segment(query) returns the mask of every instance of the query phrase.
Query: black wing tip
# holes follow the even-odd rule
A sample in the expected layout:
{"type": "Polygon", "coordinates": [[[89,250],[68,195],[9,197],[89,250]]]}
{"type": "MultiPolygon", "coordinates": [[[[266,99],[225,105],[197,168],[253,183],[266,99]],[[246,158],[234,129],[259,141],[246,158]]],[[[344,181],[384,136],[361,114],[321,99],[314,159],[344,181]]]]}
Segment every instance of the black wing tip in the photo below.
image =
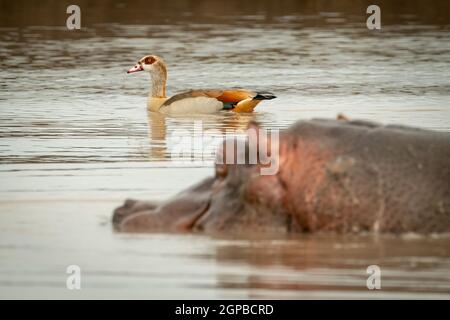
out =
{"type": "Polygon", "coordinates": [[[252,99],[259,100],[269,100],[274,99],[277,97],[271,93],[265,92],[259,92],[261,93],[257,93],[255,97],[252,99]]]}

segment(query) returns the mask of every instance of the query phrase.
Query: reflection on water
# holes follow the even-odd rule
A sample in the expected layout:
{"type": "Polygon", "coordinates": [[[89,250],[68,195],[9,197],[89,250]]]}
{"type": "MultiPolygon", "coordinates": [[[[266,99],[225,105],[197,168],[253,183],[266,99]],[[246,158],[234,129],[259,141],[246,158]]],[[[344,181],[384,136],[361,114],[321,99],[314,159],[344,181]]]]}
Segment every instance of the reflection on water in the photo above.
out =
{"type": "MultiPolygon", "coordinates": [[[[266,8],[269,16],[261,20],[260,14],[246,15],[248,8],[244,5],[242,16],[232,19],[216,18],[215,22],[203,15],[193,14],[202,8],[215,12],[224,6],[203,4],[195,7],[186,6],[187,15],[179,14],[181,20],[177,19],[171,9],[146,10],[147,18],[138,13],[132,3],[123,3],[119,8],[105,0],[97,7],[81,3],[85,26],[81,31],[69,31],[64,28],[65,10],[52,2],[25,4],[19,9],[9,2],[2,1],[2,6],[9,10],[0,12],[0,65],[2,69],[0,103],[0,161],[4,163],[155,161],[146,150],[157,144],[158,149],[167,148],[159,137],[148,139],[147,131],[171,133],[174,129],[191,128],[193,120],[172,118],[163,122],[156,121],[148,125],[145,104],[150,78],[145,74],[126,75],[125,71],[142,56],[151,53],[162,55],[168,63],[168,89],[170,94],[189,89],[209,87],[242,87],[273,92],[279,98],[259,104],[255,117],[269,128],[284,128],[296,120],[317,117],[335,117],[339,111],[350,117],[419,126],[439,130],[449,130],[450,81],[445,76],[450,70],[450,38],[448,18],[438,19],[448,2],[437,0],[435,6],[428,6],[427,16],[435,13],[435,22],[422,16],[421,1],[413,1],[383,12],[386,22],[381,32],[368,31],[365,25],[365,10],[358,16],[353,12],[363,4],[328,8],[320,0],[315,8],[290,2],[282,11],[292,10],[291,16],[272,7],[273,1],[261,1],[261,13],[266,8]],[[40,14],[26,20],[22,18],[27,9],[40,14]],[[109,12],[108,23],[94,20],[109,12]],[[62,24],[55,23],[59,11],[62,24]]],[[[223,114],[202,119],[209,126],[221,130],[234,128],[233,115],[223,114]]]]}
{"type": "Polygon", "coordinates": [[[182,299],[253,298],[297,299],[302,298],[369,298],[448,298],[450,294],[450,277],[448,273],[450,265],[450,238],[446,236],[430,238],[420,238],[410,235],[404,237],[338,236],[306,236],[267,238],[247,235],[239,238],[213,238],[191,234],[179,235],[152,234],[147,235],[113,234],[107,222],[111,203],[99,201],[65,201],[38,201],[24,201],[20,203],[0,204],[2,217],[1,232],[0,297],[63,298],[145,298],[149,299],[176,298],[182,299]],[[65,289],[66,266],[76,263],[82,269],[82,291],[65,289]],[[374,264],[381,268],[381,290],[367,290],[367,267],[374,264]]]}
{"type": "MultiPolygon", "coordinates": [[[[374,297],[417,297],[425,291],[432,298],[449,293],[449,242],[445,239],[354,239],[310,237],[295,239],[212,239],[199,236],[150,235],[144,236],[113,234],[108,222],[112,209],[126,196],[162,199],[211,173],[211,168],[172,168],[170,160],[175,147],[172,138],[199,135],[210,140],[245,129],[249,121],[255,120],[272,129],[282,129],[299,119],[335,117],[340,111],[350,117],[450,131],[450,18],[449,1],[377,1],[382,9],[382,32],[372,32],[365,27],[367,1],[290,1],[264,0],[250,1],[95,1],[78,1],[82,11],[82,31],[68,31],[65,27],[67,1],[0,1],[0,178],[0,238],[0,296],[71,296],[60,288],[60,274],[67,264],[80,263],[87,271],[86,297],[107,296],[164,297],[374,297]],[[145,108],[149,79],[147,74],[126,75],[125,71],[141,57],[150,53],[162,55],[168,63],[168,94],[190,89],[201,88],[245,87],[274,93],[279,98],[261,103],[253,114],[219,113],[215,115],[172,117],[149,113],[145,108]],[[365,266],[375,263],[384,266],[386,290],[376,293],[364,290],[365,266]]],[[[193,158],[201,151],[194,148],[193,158]]]]}
{"type": "Polygon", "coordinates": [[[260,114],[239,113],[227,112],[224,111],[218,114],[205,115],[175,116],[169,116],[153,112],[148,112],[149,128],[149,140],[151,143],[148,148],[149,150],[149,158],[153,161],[165,161],[169,160],[174,161],[178,158],[187,161],[199,159],[210,162],[214,159],[216,149],[219,143],[227,137],[244,135],[250,121],[257,121],[262,118],[260,114]]]}

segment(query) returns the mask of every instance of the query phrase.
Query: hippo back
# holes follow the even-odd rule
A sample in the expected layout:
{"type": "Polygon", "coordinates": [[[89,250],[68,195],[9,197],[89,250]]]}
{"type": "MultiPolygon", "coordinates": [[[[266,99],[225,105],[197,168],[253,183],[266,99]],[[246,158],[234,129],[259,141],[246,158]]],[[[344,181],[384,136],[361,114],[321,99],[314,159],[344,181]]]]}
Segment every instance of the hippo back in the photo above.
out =
{"type": "Polygon", "coordinates": [[[283,135],[294,155],[285,161],[281,169],[280,176],[289,191],[284,202],[294,217],[295,227],[305,230],[366,231],[400,232],[410,231],[425,232],[435,232],[450,231],[450,133],[431,131],[400,126],[385,126],[370,122],[356,121],[312,120],[295,124],[283,135]],[[296,170],[291,170],[295,163],[296,170]]]}

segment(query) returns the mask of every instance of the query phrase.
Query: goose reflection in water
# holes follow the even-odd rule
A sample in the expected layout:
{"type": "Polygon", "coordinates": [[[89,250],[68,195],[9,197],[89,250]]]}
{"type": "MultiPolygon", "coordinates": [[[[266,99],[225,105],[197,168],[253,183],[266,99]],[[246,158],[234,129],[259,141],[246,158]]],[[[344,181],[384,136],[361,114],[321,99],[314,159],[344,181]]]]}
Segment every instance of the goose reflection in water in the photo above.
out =
{"type": "Polygon", "coordinates": [[[265,122],[269,115],[265,113],[231,113],[226,111],[215,114],[185,116],[170,116],[159,113],[148,111],[148,124],[149,144],[146,151],[152,161],[165,161],[170,160],[173,153],[177,152],[176,148],[182,148],[188,155],[190,150],[192,160],[201,158],[204,161],[213,161],[215,154],[214,145],[222,141],[225,137],[242,136],[244,135],[250,121],[265,122]],[[185,145],[180,147],[179,143],[185,145]]]}

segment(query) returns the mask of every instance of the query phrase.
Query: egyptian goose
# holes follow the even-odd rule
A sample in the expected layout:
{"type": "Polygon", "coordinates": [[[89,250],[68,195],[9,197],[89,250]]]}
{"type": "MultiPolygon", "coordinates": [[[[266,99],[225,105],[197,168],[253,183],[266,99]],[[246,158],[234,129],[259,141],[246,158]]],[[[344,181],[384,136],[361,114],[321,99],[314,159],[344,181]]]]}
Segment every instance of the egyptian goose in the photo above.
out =
{"type": "Polygon", "coordinates": [[[168,98],[166,94],[167,68],[163,59],[155,55],[150,55],[142,57],[135,66],[128,70],[127,74],[143,71],[149,72],[151,76],[151,86],[147,104],[150,111],[171,114],[209,113],[213,113],[222,110],[231,110],[237,112],[252,112],[256,105],[263,100],[268,100],[276,98],[273,94],[266,92],[254,92],[250,90],[242,89],[218,89],[192,90],[180,93],[168,98]]]}

